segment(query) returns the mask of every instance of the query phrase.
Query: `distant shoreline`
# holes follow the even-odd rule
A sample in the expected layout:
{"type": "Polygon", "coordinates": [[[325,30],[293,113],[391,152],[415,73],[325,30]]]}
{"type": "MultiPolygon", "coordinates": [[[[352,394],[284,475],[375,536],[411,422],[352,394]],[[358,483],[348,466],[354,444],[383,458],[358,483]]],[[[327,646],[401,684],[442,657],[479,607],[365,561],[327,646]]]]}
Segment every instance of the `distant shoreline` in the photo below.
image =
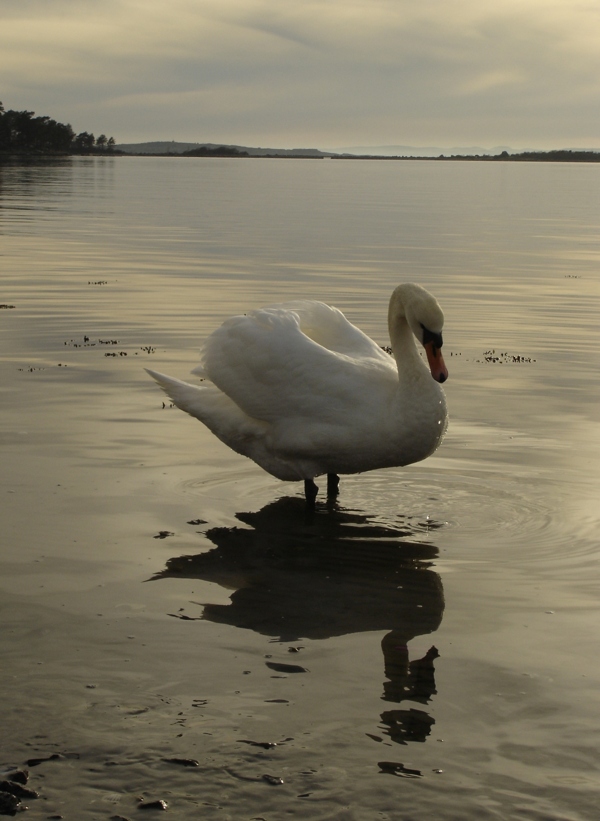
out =
{"type": "Polygon", "coordinates": [[[188,159],[199,158],[264,159],[360,160],[449,162],[453,161],[486,162],[567,162],[596,163],[600,162],[600,151],[557,150],[545,151],[528,151],[510,154],[506,151],[493,155],[481,154],[475,155],[459,154],[432,156],[358,154],[337,154],[313,150],[309,153],[278,152],[254,154],[241,150],[233,150],[229,147],[202,149],[184,152],[136,152],[123,150],[79,152],[75,154],[68,152],[54,152],[0,151],[0,162],[8,160],[62,159],[75,156],[108,158],[129,157],[155,157],[188,159]]]}
{"type": "Polygon", "coordinates": [[[515,162],[600,162],[600,148],[567,148],[543,151],[534,149],[517,151],[506,145],[495,145],[487,149],[477,145],[455,145],[450,147],[398,145],[362,146],[346,146],[333,151],[302,147],[288,149],[208,142],[192,142],[156,140],[132,143],[117,143],[114,138],[102,134],[97,137],[86,131],[76,134],[70,124],[61,123],[47,116],[35,116],[34,111],[17,111],[5,108],[0,101],[0,162],[21,159],[33,160],[74,156],[99,156],[103,157],[132,156],[183,157],[276,158],[358,160],[389,160],[515,162]]]}
{"type": "Polygon", "coordinates": [[[331,159],[394,160],[445,161],[517,162],[600,162],[600,152],[586,151],[557,150],[545,152],[524,152],[512,154],[506,152],[496,155],[464,155],[460,154],[454,155],[424,156],[346,155],[335,156],[331,159]]]}

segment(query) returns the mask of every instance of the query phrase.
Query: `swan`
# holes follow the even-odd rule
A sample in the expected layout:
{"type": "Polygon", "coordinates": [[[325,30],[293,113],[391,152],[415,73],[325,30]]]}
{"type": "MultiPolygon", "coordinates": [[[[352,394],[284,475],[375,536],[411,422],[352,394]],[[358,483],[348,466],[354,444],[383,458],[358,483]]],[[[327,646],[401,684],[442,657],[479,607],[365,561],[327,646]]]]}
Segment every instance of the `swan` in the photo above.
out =
{"type": "Polygon", "coordinates": [[[340,475],[396,466],[403,466],[425,459],[438,448],[447,427],[447,407],[442,387],[449,375],[441,353],[443,313],[436,299],[424,288],[411,282],[396,286],[389,303],[388,322],[392,356],[346,319],[342,311],[321,302],[302,300],[267,307],[227,319],[205,342],[201,364],[191,372],[202,378],[203,384],[195,385],[146,369],[177,407],[203,422],[216,436],[235,451],[250,458],[270,474],[284,481],[303,480],[307,503],[314,504],[318,489],[313,478],[327,473],[327,496],[336,497],[340,475]],[[429,369],[417,349],[415,338],[424,347],[429,369]]]}

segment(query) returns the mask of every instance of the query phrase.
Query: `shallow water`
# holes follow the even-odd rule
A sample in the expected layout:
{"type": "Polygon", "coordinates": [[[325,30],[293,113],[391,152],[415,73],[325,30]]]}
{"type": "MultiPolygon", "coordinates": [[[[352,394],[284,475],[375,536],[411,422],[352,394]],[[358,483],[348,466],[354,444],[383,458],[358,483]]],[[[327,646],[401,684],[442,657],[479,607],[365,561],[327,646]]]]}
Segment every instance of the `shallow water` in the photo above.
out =
{"type": "Polygon", "coordinates": [[[165,799],[176,818],[369,819],[592,819],[598,814],[599,667],[597,656],[600,448],[597,330],[600,302],[600,188],[595,165],[117,158],[0,166],[0,235],[2,286],[0,308],[0,442],[3,533],[0,560],[3,725],[0,766],[59,753],[63,757],[32,766],[29,784],[43,796],[27,802],[32,820],[61,812],[67,818],[137,817],[139,799],[165,799]],[[306,516],[298,484],[279,482],[220,444],[195,421],[169,406],[141,369],[146,365],[186,378],[203,338],[229,314],[288,298],[313,297],[334,303],[379,343],[386,344],[386,303],[395,284],[410,279],[431,288],[444,308],[450,428],[437,455],[415,466],[342,478],[339,506],[306,516]],[[167,759],[196,759],[196,768],[167,759]]]}

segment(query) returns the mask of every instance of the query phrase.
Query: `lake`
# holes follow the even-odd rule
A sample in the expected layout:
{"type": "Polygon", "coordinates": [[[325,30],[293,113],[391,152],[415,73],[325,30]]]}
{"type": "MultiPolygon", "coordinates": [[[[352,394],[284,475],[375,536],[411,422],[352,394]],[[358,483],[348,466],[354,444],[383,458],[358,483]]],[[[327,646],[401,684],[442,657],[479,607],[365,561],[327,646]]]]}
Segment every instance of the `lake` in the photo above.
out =
{"type": "Polygon", "coordinates": [[[39,799],[24,799],[31,818],[137,818],[139,804],[163,800],[177,819],[465,819],[588,820],[597,816],[600,718],[599,610],[600,370],[600,167],[586,164],[114,157],[0,164],[0,432],[2,540],[0,550],[2,773],[27,766],[39,799]],[[300,484],[280,482],[220,443],[200,424],[171,406],[142,369],[147,366],[187,380],[204,338],[228,316],[287,299],[314,298],[333,304],[381,345],[387,344],[387,303],[395,285],[415,280],[434,293],[443,308],[449,430],[436,455],[418,464],[342,478],[338,504],[306,513],[300,484]]]}

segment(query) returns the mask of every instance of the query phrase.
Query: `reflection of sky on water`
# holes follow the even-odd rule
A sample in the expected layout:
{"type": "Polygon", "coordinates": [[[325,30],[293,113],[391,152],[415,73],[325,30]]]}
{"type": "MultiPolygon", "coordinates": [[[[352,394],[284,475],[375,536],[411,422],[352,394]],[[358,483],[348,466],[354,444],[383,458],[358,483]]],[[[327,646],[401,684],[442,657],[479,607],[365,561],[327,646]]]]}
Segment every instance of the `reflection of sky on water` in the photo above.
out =
{"type": "MultiPolygon", "coordinates": [[[[356,632],[387,631],[382,641],[385,679],[382,698],[397,705],[406,700],[426,705],[435,693],[434,660],[439,654],[434,646],[420,659],[410,661],[408,643],[417,636],[434,632],[442,621],[444,598],[440,576],[430,568],[439,551],[433,544],[411,541],[412,530],[372,522],[367,515],[336,506],[308,514],[303,499],[284,497],[253,513],[237,513],[238,520],[249,527],[222,527],[209,529],[206,534],[215,547],[205,553],[172,558],[155,578],[198,578],[232,590],[230,605],[204,604],[204,619],[251,630],[287,642],[309,639],[324,639],[356,632]]],[[[386,710],[381,717],[384,731],[394,742],[424,741],[434,721],[423,709],[402,709],[386,710]]]]}

